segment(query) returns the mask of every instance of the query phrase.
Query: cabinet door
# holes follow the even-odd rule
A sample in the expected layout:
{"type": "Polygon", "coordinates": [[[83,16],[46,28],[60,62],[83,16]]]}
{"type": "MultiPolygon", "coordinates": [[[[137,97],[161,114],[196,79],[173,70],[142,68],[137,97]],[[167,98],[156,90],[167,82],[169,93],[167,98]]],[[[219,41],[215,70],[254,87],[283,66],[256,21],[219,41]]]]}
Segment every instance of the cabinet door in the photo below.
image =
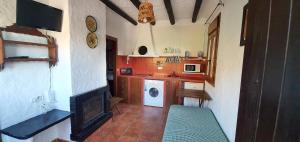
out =
{"type": "Polygon", "coordinates": [[[129,96],[130,100],[129,102],[130,104],[141,105],[142,103],[142,88],[143,84],[142,86],[143,80],[140,78],[131,78],[130,81],[130,98],[129,96]]]}
{"type": "Polygon", "coordinates": [[[174,104],[178,104],[178,97],[176,95],[176,90],[179,86],[179,81],[175,80],[167,80],[166,83],[166,93],[165,108],[168,110],[170,106],[174,104]]]}
{"type": "Polygon", "coordinates": [[[117,87],[118,97],[120,97],[124,99],[124,102],[128,103],[128,87],[129,89],[128,82],[128,78],[126,77],[118,77],[117,80],[117,87]]]}

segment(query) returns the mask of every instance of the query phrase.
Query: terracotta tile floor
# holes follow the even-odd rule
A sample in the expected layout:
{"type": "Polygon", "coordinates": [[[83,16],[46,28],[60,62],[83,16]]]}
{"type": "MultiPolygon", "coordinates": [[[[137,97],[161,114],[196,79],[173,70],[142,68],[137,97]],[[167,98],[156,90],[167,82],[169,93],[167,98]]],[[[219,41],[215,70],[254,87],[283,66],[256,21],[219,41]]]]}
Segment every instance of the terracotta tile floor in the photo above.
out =
{"type": "Polygon", "coordinates": [[[96,131],[89,137],[84,142],[161,142],[164,128],[166,119],[166,115],[162,108],[142,106],[133,105],[125,104],[119,104],[119,109],[122,114],[118,114],[118,112],[114,111],[114,116],[112,121],[112,119],[107,122],[96,131]]]}

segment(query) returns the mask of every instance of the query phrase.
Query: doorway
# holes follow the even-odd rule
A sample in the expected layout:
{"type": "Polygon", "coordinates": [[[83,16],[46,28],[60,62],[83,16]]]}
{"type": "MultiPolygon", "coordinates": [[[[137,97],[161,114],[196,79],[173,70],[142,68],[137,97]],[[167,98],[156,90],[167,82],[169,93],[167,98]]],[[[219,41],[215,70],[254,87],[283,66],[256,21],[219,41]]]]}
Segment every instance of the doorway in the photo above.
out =
{"type": "Polygon", "coordinates": [[[108,84],[110,87],[110,91],[112,95],[112,96],[116,96],[116,66],[117,48],[117,38],[112,37],[107,35],[106,38],[106,59],[107,77],[108,84]]]}

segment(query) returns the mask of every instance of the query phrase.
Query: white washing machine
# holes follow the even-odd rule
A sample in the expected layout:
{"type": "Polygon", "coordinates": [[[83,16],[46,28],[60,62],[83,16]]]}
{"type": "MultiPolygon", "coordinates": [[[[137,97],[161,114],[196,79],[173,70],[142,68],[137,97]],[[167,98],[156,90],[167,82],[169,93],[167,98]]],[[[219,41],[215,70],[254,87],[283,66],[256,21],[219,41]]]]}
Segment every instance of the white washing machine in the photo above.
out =
{"type": "Polygon", "coordinates": [[[144,83],[144,105],[151,106],[159,107],[163,107],[164,97],[164,81],[158,80],[145,80],[144,83]]]}

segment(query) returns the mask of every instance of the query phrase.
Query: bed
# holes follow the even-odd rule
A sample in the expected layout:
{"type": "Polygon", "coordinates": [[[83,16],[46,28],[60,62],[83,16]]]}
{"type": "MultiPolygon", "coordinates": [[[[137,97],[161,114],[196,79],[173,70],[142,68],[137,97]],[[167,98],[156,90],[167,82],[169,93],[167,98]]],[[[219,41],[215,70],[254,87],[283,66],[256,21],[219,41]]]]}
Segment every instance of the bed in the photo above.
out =
{"type": "Polygon", "coordinates": [[[214,115],[210,109],[206,108],[189,107],[177,105],[172,105],[169,111],[166,126],[164,132],[163,138],[163,142],[229,142],[226,136],[219,125],[214,115]]]}

